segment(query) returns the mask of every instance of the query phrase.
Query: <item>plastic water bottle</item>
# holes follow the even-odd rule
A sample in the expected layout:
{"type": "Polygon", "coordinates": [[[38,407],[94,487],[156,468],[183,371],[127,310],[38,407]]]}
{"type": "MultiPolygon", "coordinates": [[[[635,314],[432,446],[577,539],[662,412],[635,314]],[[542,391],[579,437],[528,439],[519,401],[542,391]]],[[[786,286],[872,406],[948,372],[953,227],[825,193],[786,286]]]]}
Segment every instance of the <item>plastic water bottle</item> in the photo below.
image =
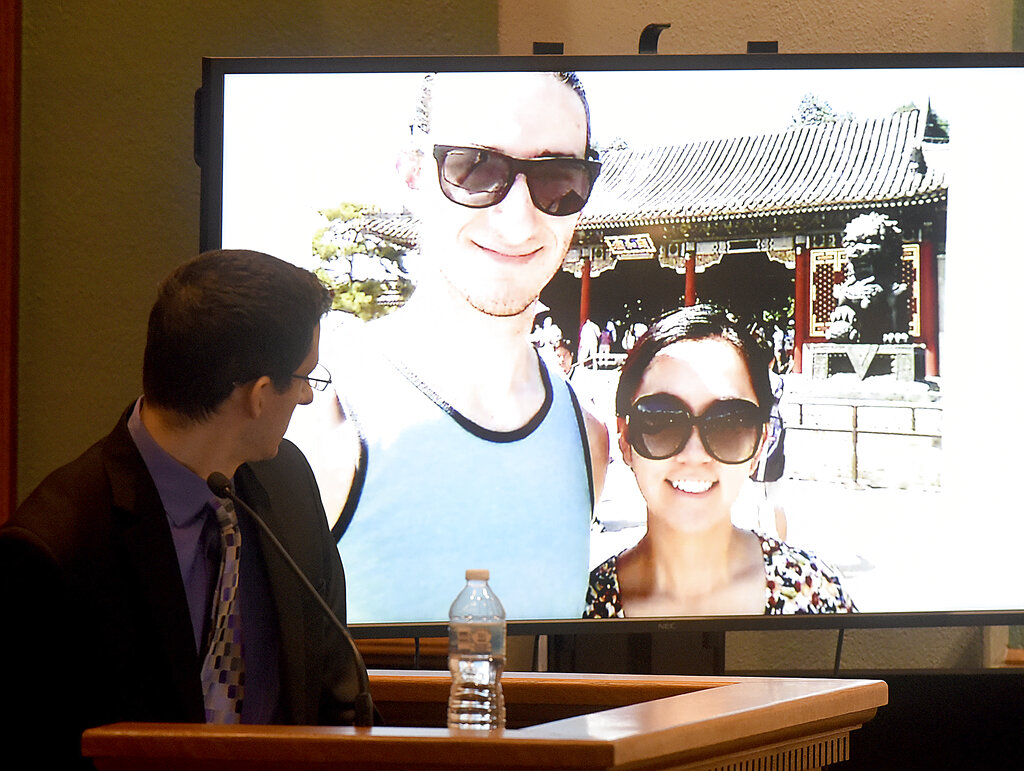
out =
{"type": "Polygon", "coordinates": [[[466,585],[451,605],[449,613],[449,667],[453,680],[449,697],[447,724],[449,728],[462,728],[488,730],[504,728],[505,722],[505,706],[501,683],[501,675],[505,665],[506,649],[506,618],[504,608],[488,583],[489,570],[466,570],[466,585]]]}

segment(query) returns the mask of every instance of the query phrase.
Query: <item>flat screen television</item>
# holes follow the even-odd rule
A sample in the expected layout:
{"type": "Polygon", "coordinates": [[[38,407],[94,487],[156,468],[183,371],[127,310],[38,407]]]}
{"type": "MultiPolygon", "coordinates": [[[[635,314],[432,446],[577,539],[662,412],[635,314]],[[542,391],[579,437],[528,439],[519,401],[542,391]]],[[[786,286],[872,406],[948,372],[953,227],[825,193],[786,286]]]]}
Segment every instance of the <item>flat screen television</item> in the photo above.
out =
{"type": "MultiPolygon", "coordinates": [[[[395,160],[410,135],[411,114],[426,72],[576,71],[589,98],[592,133],[603,167],[561,270],[541,294],[538,321],[548,316],[575,348],[583,319],[614,327],[615,339],[589,364],[577,361],[569,377],[577,392],[610,427],[613,459],[588,537],[591,567],[635,543],[644,534],[645,506],[616,449],[611,393],[628,339],[659,314],[693,300],[715,300],[758,322],[779,344],[786,388],[780,410],[787,429],[781,494],[787,541],[814,552],[841,572],[858,612],[820,615],[710,615],[582,621],[577,614],[510,614],[510,631],[525,634],[635,630],[964,625],[1024,622],[1024,507],[1020,495],[1024,402],[1019,395],[1024,258],[1019,231],[1024,173],[1024,55],[1015,54],[571,57],[204,58],[202,88],[197,93],[196,157],[202,171],[201,247],[260,249],[311,269],[318,269],[346,204],[355,204],[371,249],[345,263],[378,311],[402,302],[403,288],[415,283],[417,222],[404,211],[395,160]],[[909,347],[860,359],[829,348],[826,330],[836,301],[832,290],[844,280],[843,231],[861,214],[880,214],[901,229],[903,298],[910,316],[909,347]],[[383,246],[405,255],[403,270],[377,256],[383,246]]],[[[356,636],[407,636],[442,634],[448,603],[397,614],[372,601],[350,618],[356,636]]],[[[766,528],[760,488],[752,484],[733,511],[736,522],[766,528]]],[[[328,340],[335,326],[358,322],[336,310],[322,328],[328,340]]],[[[518,570],[543,576],[546,564],[532,564],[526,555],[518,570]]],[[[462,583],[462,565],[452,567],[450,598],[462,583]]],[[[514,576],[491,575],[499,596],[514,576]]],[[[416,582],[391,564],[395,582],[416,582]]],[[[344,526],[332,520],[344,556],[344,526]]],[[[359,593],[358,580],[349,575],[349,594],[359,593]]]]}

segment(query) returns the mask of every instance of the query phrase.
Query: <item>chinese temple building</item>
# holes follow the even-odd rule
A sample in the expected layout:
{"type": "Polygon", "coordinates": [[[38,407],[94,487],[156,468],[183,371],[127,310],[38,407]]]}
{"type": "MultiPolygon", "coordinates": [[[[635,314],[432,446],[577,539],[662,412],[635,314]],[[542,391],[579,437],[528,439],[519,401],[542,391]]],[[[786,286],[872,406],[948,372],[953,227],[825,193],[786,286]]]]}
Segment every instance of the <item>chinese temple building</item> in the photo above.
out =
{"type": "MultiPolygon", "coordinates": [[[[716,301],[746,315],[773,309],[776,318],[788,319],[794,336],[794,371],[801,371],[801,344],[823,340],[835,301],[831,289],[843,280],[842,232],[849,221],[861,214],[877,211],[898,222],[903,238],[903,280],[909,285],[910,340],[925,347],[925,375],[938,375],[939,262],[945,253],[947,187],[945,171],[948,140],[929,110],[910,109],[882,117],[795,126],[777,133],[714,139],[645,149],[617,147],[602,150],[602,172],[581,218],[562,269],[542,296],[567,330],[587,319],[648,322],[671,308],[700,301],[716,301]]],[[[416,225],[406,214],[377,217],[368,229],[391,242],[414,246],[416,225]]]]}

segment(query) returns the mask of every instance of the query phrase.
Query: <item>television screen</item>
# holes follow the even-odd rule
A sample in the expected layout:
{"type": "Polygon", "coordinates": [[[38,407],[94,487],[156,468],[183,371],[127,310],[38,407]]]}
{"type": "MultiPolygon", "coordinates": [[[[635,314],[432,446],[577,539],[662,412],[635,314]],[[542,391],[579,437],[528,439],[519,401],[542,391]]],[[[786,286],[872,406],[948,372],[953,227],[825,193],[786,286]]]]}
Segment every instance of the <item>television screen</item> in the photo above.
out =
{"type": "MultiPolygon", "coordinates": [[[[1024,618],[1024,518],[1015,485],[1024,410],[1013,385],[1019,377],[1019,289],[1024,277],[1016,230],[1023,204],[1024,55],[721,56],[205,59],[203,89],[198,94],[197,160],[202,165],[202,248],[245,248],[268,252],[318,272],[334,291],[335,308],[321,324],[321,361],[335,382],[308,407],[299,407],[286,435],[303,450],[313,465],[348,577],[349,621],[369,633],[445,621],[466,569],[485,567],[515,629],[526,632],[608,614],[733,628],[762,626],[815,615],[815,624],[1004,623],[1024,618]],[[727,308],[768,353],[777,402],[754,459],[726,467],[735,484],[726,497],[732,532],[742,534],[721,548],[746,550],[747,558],[709,556],[711,541],[680,526],[665,537],[645,470],[670,462],[641,456],[633,443],[620,439],[614,394],[622,365],[648,329],[667,313],[703,302],[727,308]],[[436,281],[438,217],[425,216],[417,197],[428,182],[468,224],[532,200],[521,216],[551,224],[563,256],[537,301],[519,314],[538,357],[543,393],[499,395],[568,415],[540,461],[533,421],[481,428],[476,392],[434,382],[494,382],[491,342],[481,334],[447,337],[455,320],[423,301],[418,322],[403,332],[397,320],[419,285],[436,281]],[[511,115],[523,73],[576,72],[589,106],[589,141],[572,151],[552,145],[511,153],[524,141],[511,115]],[[475,97],[461,106],[473,128],[501,129],[502,141],[485,141],[447,123],[448,139],[421,124],[441,107],[443,87],[475,97]],[[603,425],[610,439],[605,457],[596,457],[584,428],[603,425]],[[885,308],[882,327],[866,320],[871,308],[885,308]],[[363,430],[378,412],[386,428],[363,430]]],[[[522,123],[536,131],[564,132],[579,108],[533,109],[522,123]]],[[[676,493],[695,501],[731,487],[722,478],[671,479],[676,493]]],[[[666,381],[685,410],[694,383],[684,375],[666,381]]],[[[716,429],[705,411],[697,430],[709,454],[716,429]]]]}

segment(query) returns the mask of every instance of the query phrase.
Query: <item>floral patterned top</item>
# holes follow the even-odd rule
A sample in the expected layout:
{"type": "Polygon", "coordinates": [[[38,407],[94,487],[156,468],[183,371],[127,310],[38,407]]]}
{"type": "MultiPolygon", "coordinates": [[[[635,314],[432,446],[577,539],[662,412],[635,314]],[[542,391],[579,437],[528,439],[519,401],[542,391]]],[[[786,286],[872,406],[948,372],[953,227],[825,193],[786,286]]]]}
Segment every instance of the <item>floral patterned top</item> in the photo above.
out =
{"type": "MultiPolygon", "coordinates": [[[[766,576],[765,601],[765,615],[835,613],[852,612],[857,610],[852,600],[842,587],[840,574],[815,556],[769,536],[754,532],[760,542],[766,576]]],[[[591,572],[583,618],[624,618],[617,575],[617,559],[621,554],[609,558],[591,572]]]]}

